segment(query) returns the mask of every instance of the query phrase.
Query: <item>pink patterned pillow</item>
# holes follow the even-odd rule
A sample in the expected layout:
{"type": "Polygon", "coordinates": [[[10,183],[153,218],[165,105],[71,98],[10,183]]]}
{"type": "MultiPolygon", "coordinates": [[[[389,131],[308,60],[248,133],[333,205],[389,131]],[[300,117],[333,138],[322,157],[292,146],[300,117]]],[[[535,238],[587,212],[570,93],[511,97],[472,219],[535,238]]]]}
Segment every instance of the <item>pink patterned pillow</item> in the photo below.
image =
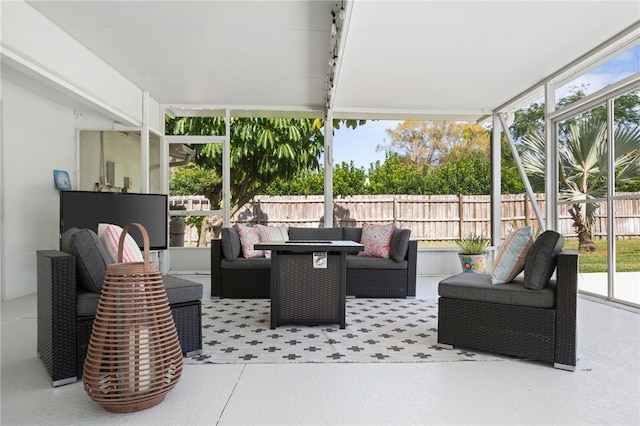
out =
{"type": "Polygon", "coordinates": [[[367,256],[385,258],[390,258],[390,246],[394,228],[393,224],[383,225],[379,225],[367,224],[365,223],[362,230],[361,243],[364,247],[364,251],[357,254],[360,256],[367,256]]]}
{"type": "Polygon", "coordinates": [[[247,258],[251,258],[264,257],[264,250],[254,250],[254,244],[261,242],[259,231],[256,227],[251,227],[241,224],[236,224],[236,226],[242,247],[243,257],[247,258]]]}
{"type": "MultiPolygon", "coordinates": [[[[98,225],[98,238],[106,249],[107,252],[114,263],[117,262],[117,256],[119,241],[123,228],[114,224],[106,224],[102,223],[98,225]]],[[[141,251],[137,244],[131,235],[127,233],[123,246],[122,263],[137,262],[142,262],[144,259],[141,251]]]]}
{"type": "MultiPolygon", "coordinates": [[[[274,227],[270,227],[263,225],[258,224],[257,227],[260,237],[261,241],[289,241],[287,226],[274,227]]],[[[266,258],[271,258],[271,250],[265,250],[264,254],[266,258]]]]}

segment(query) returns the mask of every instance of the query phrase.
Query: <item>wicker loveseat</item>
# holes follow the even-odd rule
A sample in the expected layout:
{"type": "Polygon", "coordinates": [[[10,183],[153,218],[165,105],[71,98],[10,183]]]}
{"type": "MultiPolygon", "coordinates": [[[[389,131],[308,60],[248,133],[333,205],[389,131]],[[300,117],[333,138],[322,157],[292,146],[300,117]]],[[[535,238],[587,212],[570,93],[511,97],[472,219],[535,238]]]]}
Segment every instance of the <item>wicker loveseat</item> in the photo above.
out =
{"type": "Polygon", "coordinates": [[[524,276],[518,276],[512,282],[496,285],[492,284],[490,274],[461,273],[439,282],[438,344],[487,351],[532,360],[551,362],[557,368],[573,371],[576,365],[576,322],[578,255],[576,251],[560,251],[543,260],[533,252],[527,255],[525,268],[530,267],[530,275],[539,274],[543,283],[533,290],[526,282],[529,278],[526,268],[524,276]],[[557,266],[556,279],[549,279],[557,266]]]}
{"type": "MultiPolygon", "coordinates": [[[[76,237],[71,253],[59,250],[45,250],[37,251],[37,298],[38,354],[47,368],[51,377],[53,386],[57,386],[75,382],[82,376],[84,361],[100,296],[99,292],[89,290],[83,282],[87,280],[87,266],[94,267],[96,263],[106,269],[101,260],[100,254],[95,252],[96,244],[95,237],[82,230],[76,237]]],[[[162,278],[184,356],[196,355],[202,351],[201,313],[202,285],[166,274],[162,278]]]]}
{"type": "MultiPolygon", "coordinates": [[[[380,298],[398,298],[415,297],[416,278],[417,241],[410,239],[410,230],[395,228],[391,242],[391,249],[400,260],[358,256],[354,254],[347,254],[347,277],[346,292],[347,296],[380,298]]],[[[235,228],[222,228],[221,238],[212,240],[211,245],[211,297],[232,298],[270,298],[270,258],[244,258],[241,253],[239,236],[235,228]]],[[[292,240],[349,240],[360,242],[363,228],[355,227],[327,228],[311,228],[289,227],[287,236],[292,240]]]]}

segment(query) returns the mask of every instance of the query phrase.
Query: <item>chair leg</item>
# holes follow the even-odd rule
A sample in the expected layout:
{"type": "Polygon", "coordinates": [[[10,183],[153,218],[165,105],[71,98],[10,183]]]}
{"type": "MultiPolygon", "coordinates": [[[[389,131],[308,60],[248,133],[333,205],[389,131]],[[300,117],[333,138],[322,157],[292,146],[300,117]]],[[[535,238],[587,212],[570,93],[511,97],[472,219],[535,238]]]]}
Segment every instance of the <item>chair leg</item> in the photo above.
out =
{"type": "Polygon", "coordinates": [[[554,363],[554,368],[569,371],[575,371],[575,366],[564,364],[558,363],[554,363]]]}

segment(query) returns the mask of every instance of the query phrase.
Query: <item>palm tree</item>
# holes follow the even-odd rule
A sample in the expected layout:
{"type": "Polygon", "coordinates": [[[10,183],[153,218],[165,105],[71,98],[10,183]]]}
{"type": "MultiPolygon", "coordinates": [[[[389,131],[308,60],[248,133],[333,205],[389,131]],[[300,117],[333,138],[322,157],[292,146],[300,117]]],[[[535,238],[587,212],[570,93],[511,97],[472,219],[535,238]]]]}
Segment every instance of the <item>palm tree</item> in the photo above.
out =
{"type": "MultiPolygon", "coordinates": [[[[607,141],[606,122],[595,119],[583,118],[569,123],[559,148],[559,197],[561,201],[574,202],[569,210],[573,220],[573,225],[579,237],[579,249],[583,251],[595,251],[596,247],[592,240],[591,227],[598,205],[597,203],[581,203],[581,201],[606,197],[608,165],[607,156],[608,146],[607,141]]],[[[626,126],[618,126],[614,133],[614,146],[615,184],[637,180],[640,173],[640,125],[630,128],[626,126]]],[[[546,171],[544,163],[545,153],[545,143],[544,136],[537,132],[522,137],[522,151],[521,158],[525,170],[530,177],[533,186],[544,185],[546,171]]]]}

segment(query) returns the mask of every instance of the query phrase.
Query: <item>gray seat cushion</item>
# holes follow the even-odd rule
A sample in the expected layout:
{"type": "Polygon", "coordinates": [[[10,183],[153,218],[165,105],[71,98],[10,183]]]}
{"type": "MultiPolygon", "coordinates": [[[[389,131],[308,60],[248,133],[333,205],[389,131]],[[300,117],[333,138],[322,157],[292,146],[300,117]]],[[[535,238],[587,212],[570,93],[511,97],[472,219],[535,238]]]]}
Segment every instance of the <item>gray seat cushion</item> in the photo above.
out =
{"type": "Polygon", "coordinates": [[[540,290],[532,290],[525,287],[523,279],[519,277],[510,283],[494,285],[491,281],[491,274],[461,273],[440,281],[438,288],[438,292],[441,297],[501,304],[542,308],[555,308],[555,281],[550,281],[550,285],[540,290]]]}
{"type": "Polygon", "coordinates": [[[96,233],[89,229],[84,229],[72,228],[64,233],[61,238],[61,250],[74,255],[76,260],[77,285],[85,290],[99,294],[101,292],[106,274],[106,266],[112,262],[110,257],[105,248],[100,241],[96,233]]]}
{"type": "MultiPolygon", "coordinates": [[[[170,305],[198,300],[202,299],[203,295],[203,288],[202,284],[169,275],[163,275],[162,279],[167,296],[168,301],[170,305]]],[[[76,310],[78,316],[92,316],[96,314],[100,296],[100,294],[79,289],[76,298],[76,310]]]]}
{"type": "Polygon", "coordinates": [[[174,304],[194,301],[202,299],[203,295],[203,288],[202,284],[185,279],[170,275],[163,275],[162,278],[164,286],[166,291],[169,304],[174,304]]]}
{"type": "Polygon", "coordinates": [[[343,232],[342,228],[312,228],[290,227],[288,230],[290,240],[343,240],[343,232]]]}
{"type": "Polygon", "coordinates": [[[271,262],[271,258],[248,258],[248,259],[239,257],[235,260],[231,261],[225,259],[221,259],[220,266],[223,269],[234,269],[238,270],[247,269],[270,269],[271,262]]]}
{"type": "Polygon", "coordinates": [[[408,261],[404,260],[399,262],[389,258],[389,259],[367,256],[347,255],[347,269],[354,269],[387,270],[400,270],[407,269],[408,265],[408,261]]]}

